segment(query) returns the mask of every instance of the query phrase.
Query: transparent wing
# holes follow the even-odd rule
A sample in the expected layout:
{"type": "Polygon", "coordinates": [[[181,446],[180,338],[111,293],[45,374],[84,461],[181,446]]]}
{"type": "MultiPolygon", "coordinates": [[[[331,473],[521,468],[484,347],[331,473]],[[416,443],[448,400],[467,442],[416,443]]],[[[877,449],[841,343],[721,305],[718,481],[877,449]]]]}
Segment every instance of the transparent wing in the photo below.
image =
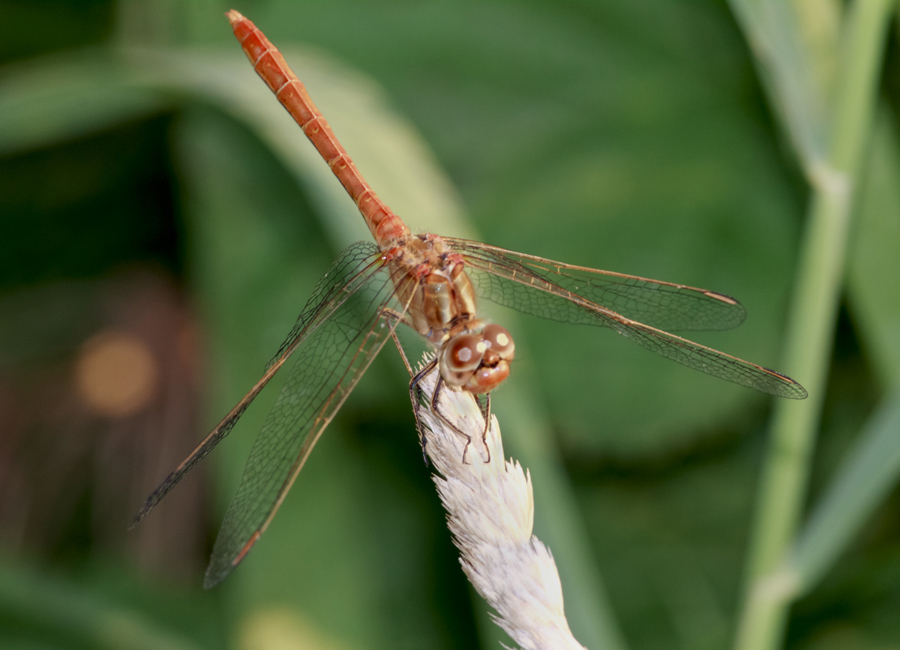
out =
{"type": "Polygon", "coordinates": [[[146,500],[132,522],[133,527],[145,516],[228,434],[250,404],[300,344],[308,336],[346,301],[350,292],[361,289],[379,269],[381,265],[378,248],[369,242],[360,242],[350,246],[342,252],[319,283],[299,316],[295,325],[276,355],[266,366],[266,371],[256,384],[194,450],[159,486],[146,500]]]}
{"type": "Polygon", "coordinates": [[[722,330],[734,328],[742,323],[746,315],[744,308],[737,300],[712,291],[634,276],[566,264],[466,240],[443,238],[455,249],[465,255],[472,266],[486,272],[473,274],[479,294],[488,299],[523,312],[558,321],[597,325],[596,319],[574,302],[558,300],[558,296],[571,293],[596,305],[655,328],[666,330],[722,330]],[[538,291],[530,291],[524,285],[532,285],[538,291]],[[504,279],[517,279],[512,285],[504,279]]]}
{"type": "Polygon", "coordinates": [[[522,312],[553,320],[607,327],[659,355],[716,377],[781,397],[803,399],[808,393],[799,383],[777,372],[660,330],[660,324],[680,329],[724,329],[738,325],[746,313],[737,301],[714,292],[573,266],[465,240],[445,238],[453,248],[464,255],[470,277],[481,297],[522,312]],[[652,325],[633,320],[630,315],[645,317],[652,325]]]}
{"type": "MultiPolygon", "coordinates": [[[[396,288],[388,266],[381,266],[374,272],[363,272],[341,291],[347,297],[324,317],[317,317],[314,327],[285,348],[283,354],[293,353],[293,365],[286,383],[265,422],[252,448],[237,492],[227,512],[213,550],[203,585],[210,587],[223,580],[243,558],[268,526],[321,434],[396,327],[399,318],[385,318],[383,308],[392,301],[396,288]]],[[[408,305],[394,305],[397,313],[405,314],[408,305]]],[[[414,282],[413,278],[403,277],[398,283],[414,282]]]]}

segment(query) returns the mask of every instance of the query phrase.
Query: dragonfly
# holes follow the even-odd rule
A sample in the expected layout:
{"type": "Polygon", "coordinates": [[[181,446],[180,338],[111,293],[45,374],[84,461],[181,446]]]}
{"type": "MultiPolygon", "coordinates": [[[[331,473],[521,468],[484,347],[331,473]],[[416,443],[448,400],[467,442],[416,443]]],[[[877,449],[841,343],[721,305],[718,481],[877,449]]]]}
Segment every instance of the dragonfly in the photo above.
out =
{"type": "Polygon", "coordinates": [[[296,323],[258,381],[183,462],[148,496],[132,525],[148,514],[182,479],[227,436],[249,405],[290,359],[291,365],[286,381],[251,450],[238,490],[225,516],[204,580],[206,588],[218,584],[243,560],[271,522],[319,438],[379,351],[392,338],[411,375],[409,391],[421,437],[419,383],[431,373],[438,373],[429,405],[437,416],[441,390],[464,391],[479,399],[488,422],[491,392],[507,378],[516,352],[512,336],[504,327],[478,318],[477,301],[481,298],[531,315],[562,322],[604,327],[664,357],[713,376],[780,397],[803,400],[808,394],[799,383],[780,373],[671,334],[665,330],[719,330],[737,327],[746,315],[739,301],[717,292],[630,275],[572,265],[462,239],[414,233],[379,198],[364,179],[282,55],[251,21],[233,10],[226,13],[235,35],[256,71],[308,137],[357,206],[375,241],[354,243],[341,253],[312,293],[296,323]],[[436,352],[432,360],[416,372],[410,367],[395,330],[402,324],[416,330],[436,352]]]}

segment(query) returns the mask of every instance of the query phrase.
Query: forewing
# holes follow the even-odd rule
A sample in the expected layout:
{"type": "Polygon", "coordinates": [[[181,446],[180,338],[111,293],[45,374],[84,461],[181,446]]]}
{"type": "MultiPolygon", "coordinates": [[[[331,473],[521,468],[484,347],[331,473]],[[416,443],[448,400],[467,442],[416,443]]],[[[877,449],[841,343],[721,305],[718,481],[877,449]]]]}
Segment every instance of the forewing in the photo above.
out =
{"type": "Polygon", "coordinates": [[[807,396],[806,390],[795,381],[779,373],[663,331],[658,324],[674,329],[724,329],[738,325],[744,317],[744,309],[733,299],[709,291],[567,265],[465,240],[447,239],[453,248],[465,256],[468,273],[480,296],[497,303],[530,314],[558,321],[609,327],[619,334],[664,357],[719,378],[782,397],[801,399],[807,396]],[[638,315],[650,322],[640,322],[628,316],[638,315]]]}
{"type": "Polygon", "coordinates": [[[373,243],[359,242],[350,246],[342,252],[320,281],[298,318],[296,323],[273,359],[267,364],[265,372],[256,384],[194,450],[157,488],[146,500],[132,522],[132,527],[145,516],[229,433],[250,404],[287,360],[295,349],[339,308],[347,299],[351,291],[366,285],[372,275],[378,272],[382,264],[377,247],[373,243]]]}
{"type": "MultiPolygon", "coordinates": [[[[217,584],[240,562],[267,527],[319,437],[399,322],[399,318],[384,318],[382,308],[391,303],[395,290],[389,267],[384,266],[376,273],[360,279],[361,286],[349,286],[346,291],[352,294],[308,334],[293,354],[293,365],[286,383],[254,443],[236,495],[227,512],[215,545],[204,583],[207,588],[217,584]]],[[[402,316],[408,305],[392,305],[402,316]]],[[[413,282],[411,278],[403,278],[401,282],[413,282]]]]}
{"type": "Polygon", "coordinates": [[[582,310],[570,296],[576,296],[625,317],[661,330],[721,330],[734,328],[742,323],[746,314],[741,304],[733,298],[707,290],[606,271],[566,264],[466,240],[444,238],[454,248],[464,255],[473,271],[470,275],[480,295],[487,299],[523,312],[554,320],[580,324],[609,325],[582,310]]]}

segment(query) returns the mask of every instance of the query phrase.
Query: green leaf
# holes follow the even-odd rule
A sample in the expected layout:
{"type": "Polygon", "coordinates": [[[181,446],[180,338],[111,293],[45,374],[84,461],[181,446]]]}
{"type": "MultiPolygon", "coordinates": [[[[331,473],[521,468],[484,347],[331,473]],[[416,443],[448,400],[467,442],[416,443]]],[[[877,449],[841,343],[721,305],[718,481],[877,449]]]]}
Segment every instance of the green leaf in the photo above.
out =
{"type": "Polygon", "coordinates": [[[51,648],[87,647],[103,650],[196,650],[201,647],[192,640],[164,627],[133,605],[104,597],[91,587],[83,583],[53,578],[32,567],[28,567],[23,559],[19,559],[14,567],[5,561],[0,564],[0,620],[15,621],[15,625],[0,625],[0,641],[15,643],[30,638],[36,647],[51,648]]]}
{"type": "Polygon", "coordinates": [[[0,73],[0,137],[0,155],[7,155],[48,146],[87,135],[126,121],[140,119],[171,106],[164,96],[135,79],[131,67],[107,50],[90,50],[59,57],[53,56],[5,67],[0,73]]]}
{"type": "Polygon", "coordinates": [[[886,106],[882,106],[874,125],[866,174],[861,185],[858,206],[858,218],[848,258],[848,299],[852,307],[854,320],[860,330],[870,360],[886,386],[900,386],[900,292],[897,287],[896,278],[900,277],[900,258],[897,254],[896,242],[900,240],[900,143],[894,122],[886,106]]]}
{"type": "Polygon", "coordinates": [[[896,392],[885,399],[860,433],[855,445],[847,454],[842,466],[812,511],[808,522],[799,533],[786,565],[786,570],[796,575],[798,596],[809,592],[834,565],[842,553],[895,487],[900,476],[900,394],[896,392]]]}
{"type": "Polygon", "coordinates": [[[731,0],[731,5],[754,52],[759,71],[768,86],[770,100],[779,113],[783,128],[790,134],[796,154],[812,183],[819,169],[827,165],[831,114],[829,103],[833,90],[833,80],[836,73],[839,49],[838,31],[840,7],[834,0],[803,0],[792,2],[780,0],[731,0]]]}

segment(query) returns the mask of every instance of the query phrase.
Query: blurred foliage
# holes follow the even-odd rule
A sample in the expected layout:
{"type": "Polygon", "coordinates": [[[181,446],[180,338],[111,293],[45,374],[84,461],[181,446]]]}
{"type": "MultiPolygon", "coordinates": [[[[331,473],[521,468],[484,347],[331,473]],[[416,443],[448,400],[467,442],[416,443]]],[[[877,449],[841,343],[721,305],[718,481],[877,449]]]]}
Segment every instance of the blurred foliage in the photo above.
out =
{"type": "MultiPolygon", "coordinates": [[[[466,585],[414,435],[403,366],[387,347],[324,436],[273,525],[240,570],[214,591],[199,590],[204,562],[274,389],[266,392],[210,461],[133,532],[124,531],[142,499],[256,380],[320,277],[342,246],[369,235],[342,189],[246,62],[222,14],[232,5],[201,0],[12,1],[5,3],[0,75],[0,588],[0,646],[14,648],[198,647],[437,648],[497,647],[484,604],[466,585]],[[140,409],[117,415],[96,411],[77,382],[89,356],[113,334],[149,352],[153,393],[140,409]]],[[[740,298],[751,316],[738,331],[697,335],[703,343],[777,369],[812,177],[824,149],[828,94],[795,105],[782,89],[801,87],[807,100],[833,79],[840,15],[823,13],[824,2],[792,3],[809,48],[780,68],[759,66],[752,54],[791,40],[787,26],[747,46],[752,3],[690,1],[395,2],[248,0],[239,6],[282,49],[372,186],[415,229],[468,237],[548,258],[715,289],[740,298]]],[[[493,400],[511,453],[532,469],[536,494],[536,527],[559,561],[572,631],[588,647],[701,650],[726,647],[735,629],[770,400],[657,358],[607,332],[521,318],[496,310],[517,337],[517,372],[493,400]]],[[[900,352],[896,257],[898,156],[895,111],[900,67],[893,42],[886,53],[874,147],[864,166],[847,275],[811,470],[810,525],[794,551],[811,589],[791,612],[786,648],[900,648],[896,396],[900,352]]]]}

